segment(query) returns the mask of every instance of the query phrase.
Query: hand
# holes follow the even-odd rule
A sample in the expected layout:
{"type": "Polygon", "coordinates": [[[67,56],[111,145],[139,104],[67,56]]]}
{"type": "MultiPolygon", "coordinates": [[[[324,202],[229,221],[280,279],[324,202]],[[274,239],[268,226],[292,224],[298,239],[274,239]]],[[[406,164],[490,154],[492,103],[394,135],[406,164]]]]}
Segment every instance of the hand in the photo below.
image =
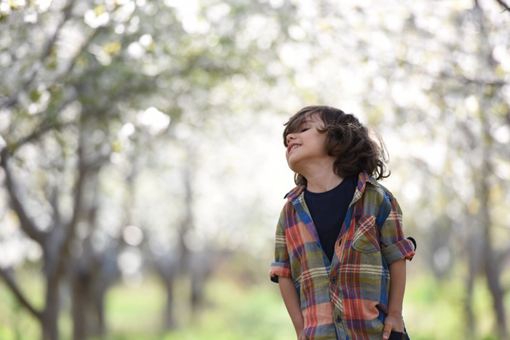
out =
{"type": "Polygon", "coordinates": [[[382,339],[386,340],[389,339],[392,330],[393,331],[400,332],[404,332],[404,325],[402,316],[399,314],[388,314],[386,317],[383,331],[383,335],[382,339]]]}
{"type": "Polygon", "coordinates": [[[301,330],[298,335],[298,340],[305,340],[307,339],[305,334],[304,331],[305,330],[301,330]]]}

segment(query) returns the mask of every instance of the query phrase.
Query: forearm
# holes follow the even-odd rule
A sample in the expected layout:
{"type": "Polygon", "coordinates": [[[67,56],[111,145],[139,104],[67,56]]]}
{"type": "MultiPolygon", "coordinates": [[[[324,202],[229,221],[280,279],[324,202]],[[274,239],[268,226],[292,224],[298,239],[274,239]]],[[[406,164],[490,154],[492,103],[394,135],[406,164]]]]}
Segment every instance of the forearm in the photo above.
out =
{"type": "Polygon", "coordinates": [[[401,316],[402,312],[403,300],[405,290],[406,276],[406,263],[404,259],[393,262],[390,266],[390,287],[389,296],[388,313],[397,316],[401,316]]]}
{"type": "Polygon", "coordinates": [[[301,311],[298,295],[292,279],[284,277],[279,277],[279,283],[280,291],[286,307],[295,329],[298,337],[304,326],[304,320],[301,311]]]}

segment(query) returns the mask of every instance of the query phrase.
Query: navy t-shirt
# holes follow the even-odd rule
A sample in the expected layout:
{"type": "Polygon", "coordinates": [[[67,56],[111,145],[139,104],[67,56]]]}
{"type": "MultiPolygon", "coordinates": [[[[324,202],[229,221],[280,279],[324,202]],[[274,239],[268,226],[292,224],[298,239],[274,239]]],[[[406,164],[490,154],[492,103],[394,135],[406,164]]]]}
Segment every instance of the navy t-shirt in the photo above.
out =
{"type": "Polygon", "coordinates": [[[313,193],[305,189],[304,196],[306,204],[310,212],[312,219],[317,230],[321,246],[331,262],[334,252],[334,246],[337,239],[350,203],[353,197],[357,183],[357,176],[345,177],[338,186],[328,191],[320,193],[313,193]]]}

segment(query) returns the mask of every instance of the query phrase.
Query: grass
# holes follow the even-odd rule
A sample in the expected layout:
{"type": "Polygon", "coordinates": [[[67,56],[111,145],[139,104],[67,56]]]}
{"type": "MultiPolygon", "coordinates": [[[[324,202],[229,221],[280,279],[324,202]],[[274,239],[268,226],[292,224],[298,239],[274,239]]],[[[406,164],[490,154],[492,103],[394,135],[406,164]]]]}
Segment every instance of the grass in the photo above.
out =
{"type": "MultiPolygon", "coordinates": [[[[465,300],[465,289],[462,281],[457,278],[443,281],[436,281],[430,276],[422,276],[408,282],[408,288],[406,292],[404,317],[413,340],[445,339],[462,340],[468,338],[466,323],[464,316],[465,300]]],[[[477,322],[475,333],[471,335],[473,339],[497,340],[493,333],[495,325],[491,303],[491,296],[485,285],[485,281],[480,279],[476,284],[472,301],[472,307],[477,322]]],[[[510,308],[510,296],[507,295],[506,300],[507,312],[510,308]]]]}
{"type": "MultiPolygon", "coordinates": [[[[265,281],[255,285],[249,285],[226,275],[211,280],[206,289],[206,306],[195,315],[191,314],[186,302],[189,295],[187,281],[181,280],[177,283],[175,312],[178,326],[176,330],[169,332],[161,332],[162,311],[164,307],[165,295],[158,282],[153,279],[146,279],[139,285],[118,284],[107,295],[107,321],[110,333],[106,340],[185,340],[189,339],[230,340],[246,339],[255,340],[294,340],[295,336],[284,306],[280,298],[277,286],[265,281]]],[[[431,276],[409,277],[407,288],[404,314],[408,330],[414,340],[449,339],[464,339],[463,300],[463,284],[458,278],[437,283],[431,276]]],[[[38,324],[19,307],[4,285],[0,285],[0,340],[31,340],[39,338],[38,324]]],[[[473,302],[475,313],[479,319],[478,332],[474,338],[488,340],[496,338],[490,336],[494,325],[489,294],[483,281],[479,281],[476,286],[473,302]]],[[[62,339],[69,339],[71,325],[68,313],[63,313],[61,323],[62,339]]],[[[26,291],[40,294],[41,286],[37,280],[23,280],[26,291]]],[[[510,296],[507,296],[507,305],[510,309],[510,296]]]]}
{"type": "MultiPolygon", "coordinates": [[[[164,333],[159,332],[163,305],[154,301],[163,301],[164,297],[159,292],[155,282],[147,283],[142,287],[137,288],[117,287],[110,294],[110,305],[112,310],[122,310],[122,313],[109,319],[113,335],[108,339],[117,340],[140,339],[162,339],[166,340],[207,339],[215,340],[262,339],[271,340],[292,339],[293,333],[288,319],[279,300],[278,290],[267,288],[243,288],[232,282],[217,279],[210,282],[206,290],[207,301],[206,306],[196,315],[192,316],[190,311],[181,301],[176,303],[177,321],[180,326],[175,331],[164,333]],[[153,285],[152,289],[148,289],[148,284],[153,285]],[[140,319],[143,310],[144,320],[140,319]],[[126,296],[130,296],[127,303],[126,296]]],[[[187,295],[187,290],[177,290],[181,297],[187,295]]],[[[186,282],[180,281],[181,286],[186,282]]]]}

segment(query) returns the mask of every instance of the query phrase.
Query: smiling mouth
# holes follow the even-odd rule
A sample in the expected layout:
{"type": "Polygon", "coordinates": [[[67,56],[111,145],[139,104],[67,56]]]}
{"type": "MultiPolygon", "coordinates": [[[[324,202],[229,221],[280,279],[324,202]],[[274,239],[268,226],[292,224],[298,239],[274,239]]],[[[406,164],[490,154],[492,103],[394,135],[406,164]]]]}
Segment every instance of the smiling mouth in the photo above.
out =
{"type": "Polygon", "coordinates": [[[289,153],[300,146],[300,144],[293,144],[288,147],[288,151],[287,152],[289,153]]]}

